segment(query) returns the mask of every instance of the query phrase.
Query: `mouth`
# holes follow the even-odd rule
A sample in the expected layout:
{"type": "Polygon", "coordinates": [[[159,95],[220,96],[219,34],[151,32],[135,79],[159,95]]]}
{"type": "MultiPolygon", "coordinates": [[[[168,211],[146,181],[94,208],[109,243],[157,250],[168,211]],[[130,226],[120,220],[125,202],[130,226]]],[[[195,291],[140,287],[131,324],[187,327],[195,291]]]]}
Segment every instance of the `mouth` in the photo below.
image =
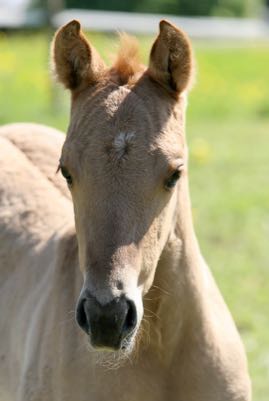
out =
{"type": "Polygon", "coordinates": [[[118,348],[107,346],[96,346],[92,345],[91,337],[88,335],[87,347],[89,351],[92,359],[94,357],[95,364],[103,369],[116,370],[121,367],[125,366],[134,360],[136,356],[136,352],[133,352],[136,347],[136,335],[133,335],[132,337],[124,339],[121,344],[118,348]]]}
{"type": "Polygon", "coordinates": [[[113,338],[113,340],[108,337],[110,336],[103,336],[102,341],[96,341],[89,333],[88,338],[88,342],[91,348],[92,349],[98,352],[113,353],[123,353],[127,355],[131,354],[135,344],[136,332],[138,330],[134,330],[122,339],[119,339],[116,343],[113,338]]]}

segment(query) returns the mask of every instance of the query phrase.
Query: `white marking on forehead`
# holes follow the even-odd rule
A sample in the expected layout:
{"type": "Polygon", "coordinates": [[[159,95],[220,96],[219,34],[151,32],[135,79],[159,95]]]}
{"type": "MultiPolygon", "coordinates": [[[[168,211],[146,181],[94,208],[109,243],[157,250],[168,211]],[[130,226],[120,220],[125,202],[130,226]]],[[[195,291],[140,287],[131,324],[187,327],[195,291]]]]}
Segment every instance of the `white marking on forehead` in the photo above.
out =
{"type": "Polygon", "coordinates": [[[113,145],[113,147],[119,158],[121,158],[126,153],[127,149],[132,143],[134,139],[136,133],[132,132],[127,133],[121,132],[114,138],[113,145]]]}

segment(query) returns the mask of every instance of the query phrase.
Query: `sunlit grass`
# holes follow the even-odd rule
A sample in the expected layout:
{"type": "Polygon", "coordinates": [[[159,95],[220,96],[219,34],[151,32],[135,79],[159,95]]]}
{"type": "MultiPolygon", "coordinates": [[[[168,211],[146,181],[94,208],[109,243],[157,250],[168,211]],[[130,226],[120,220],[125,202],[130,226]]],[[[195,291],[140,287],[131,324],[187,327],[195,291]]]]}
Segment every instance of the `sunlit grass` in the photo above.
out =
{"type": "MultiPolygon", "coordinates": [[[[198,70],[196,86],[190,96],[187,128],[190,151],[190,181],[195,225],[203,252],[232,311],[247,347],[254,388],[253,401],[268,401],[269,387],[269,258],[268,253],[269,221],[269,46],[265,43],[251,43],[247,44],[195,42],[198,70]]],[[[33,33],[29,34],[0,35],[0,124],[16,121],[33,121],[51,125],[66,130],[69,111],[69,93],[52,85],[48,71],[49,33],[33,33]]],[[[110,35],[90,34],[93,43],[108,63],[116,46],[116,38],[110,35]]],[[[153,38],[140,38],[142,58],[146,61],[153,38]]]]}
{"type": "Polygon", "coordinates": [[[190,181],[195,225],[203,252],[229,305],[247,347],[251,374],[253,380],[255,401],[267,401],[269,392],[269,336],[268,332],[269,278],[268,240],[269,236],[269,188],[268,183],[269,171],[268,154],[269,142],[268,121],[233,121],[228,123],[210,122],[190,122],[188,127],[190,151],[190,181]]]}

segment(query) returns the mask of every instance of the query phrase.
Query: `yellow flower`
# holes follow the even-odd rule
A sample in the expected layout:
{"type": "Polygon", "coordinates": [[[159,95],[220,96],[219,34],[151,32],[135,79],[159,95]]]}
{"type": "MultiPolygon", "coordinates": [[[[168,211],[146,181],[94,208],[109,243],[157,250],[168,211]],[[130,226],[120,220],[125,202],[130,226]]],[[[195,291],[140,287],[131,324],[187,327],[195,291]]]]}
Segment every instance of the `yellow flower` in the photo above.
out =
{"type": "Polygon", "coordinates": [[[205,139],[201,138],[197,138],[192,141],[190,148],[190,155],[193,160],[201,164],[206,164],[210,162],[212,152],[209,144],[205,139]]]}

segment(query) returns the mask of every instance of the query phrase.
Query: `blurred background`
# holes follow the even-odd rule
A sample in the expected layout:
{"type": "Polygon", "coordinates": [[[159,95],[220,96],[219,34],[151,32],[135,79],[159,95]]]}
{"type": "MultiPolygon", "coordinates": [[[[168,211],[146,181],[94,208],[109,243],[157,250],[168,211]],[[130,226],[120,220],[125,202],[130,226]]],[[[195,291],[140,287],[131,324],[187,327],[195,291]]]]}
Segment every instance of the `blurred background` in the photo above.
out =
{"type": "Polygon", "coordinates": [[[136,34],[140,43],[142,60],[147,63],[150,47],[158,31],[158,21],[164,17],[181,27],[191,35],[197,62],[197,82],[189,98],[187,132],[190,151],[190,182],[195,226],[203,253],[213,271],[219,286],[233,314],[246,346],[253,383],[254,401],[268,401],[269,393],[269,63],[269,0],[82,0],[0,0],[0,124],[18,121],[31,121],[50,125],[66,132],[69,113],[69,94],[51,80],[49,72],[49,46],[53,33],[58,26],[74,18],[80,19],[90,39],[108,63],[117,43],[116,30],[124,30],[136,34]]]}

